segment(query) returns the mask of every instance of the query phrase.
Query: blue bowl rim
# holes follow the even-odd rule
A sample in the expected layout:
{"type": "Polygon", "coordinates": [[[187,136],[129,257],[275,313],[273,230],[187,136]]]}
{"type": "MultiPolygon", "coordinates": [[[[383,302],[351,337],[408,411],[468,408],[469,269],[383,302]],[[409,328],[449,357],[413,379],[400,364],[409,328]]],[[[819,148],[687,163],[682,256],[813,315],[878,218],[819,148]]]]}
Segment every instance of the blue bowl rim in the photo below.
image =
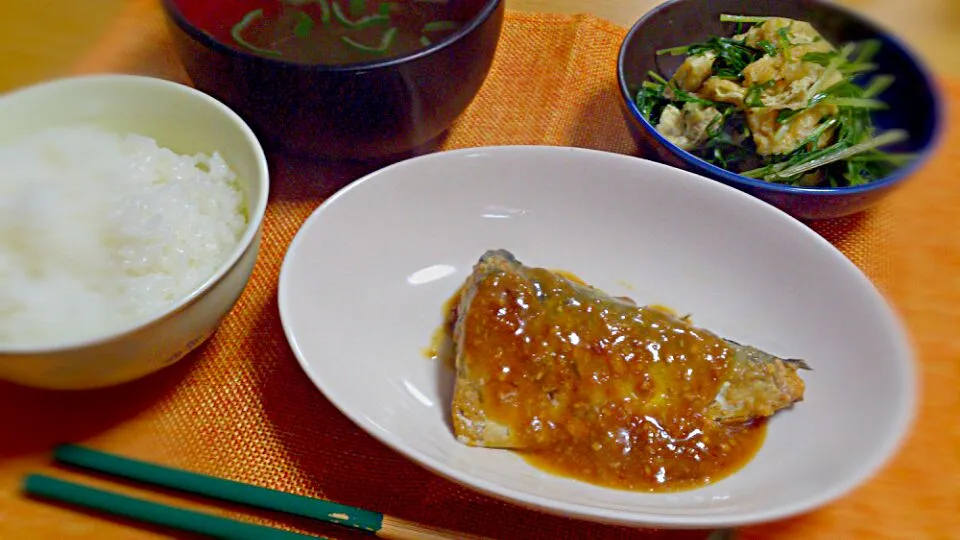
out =
{"type": "Polygon", "coordinates": [[[905,43],[886,27],[844,6],[823,0],[812,0],[840,12],[846,17],[857,22],[884,38],[901,52],[917,69],[924,85],[928,87],[932,96],[933,126],[928,144],[918,152],[913,162],[876,181],[857,186],[831,187],[810,187],[779,184],[750,178],[734,173],[712,164],[676,146],[660,134],[652,124],[643,117],[627,87],[624,60],[627,47],[633,42],[636,33],[665,9],[675,4],[683,3],[689,0],[669,0],[660,4],[643,15],[629,30],[622,43],[618,54],[617,73],[621,94],[633,118],[665,148],[693,168],[704,170],[723,181],[735,185],[785,194],[830,195],[843,196],[863,193],[891,186],[911,175],[924,165],[940,145],[943,136],[942,117],[943,111],[942,98],[939,86],[926,65],[905,43]]]}
{"type": "Polygon", "coordinates": [[[451,34],[440,40],[406,54],[379,60],[374,60],[345,64],[313,64],[303,63],[260,55],[230,46],[215,38],[188,19],[179,8],[177,0],[162,0],[163,10],[174,23],[191,37],[206,47],[219,53],[249,61],[306,71],[329,73],[351,73],[390,68],[425,57],[460,40],[465,36],[472,33],[489,19],[505,0],[485,0],[482,8],[464,25],[451,34]]]}

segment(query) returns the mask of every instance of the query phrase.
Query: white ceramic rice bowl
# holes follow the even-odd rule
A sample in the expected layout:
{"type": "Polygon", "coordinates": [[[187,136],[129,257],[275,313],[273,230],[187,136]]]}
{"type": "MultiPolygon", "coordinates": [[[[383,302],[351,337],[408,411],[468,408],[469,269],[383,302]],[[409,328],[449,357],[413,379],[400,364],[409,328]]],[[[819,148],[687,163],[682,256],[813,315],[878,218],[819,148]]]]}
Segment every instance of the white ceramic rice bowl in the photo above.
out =
{"type": "Polygon", "coordinates": [[[0,97],[0,145],[46,128],[87,123],[116,133],[135,133],[156,139],[159,145],[181,154],[219,152],[236,174],[247,206],[247,225],[238,243],[216,272],[174,305],[153,319],[82,341],[48,347],[0,347],[0,378],[30,386],[52,389],[87,389],[120,384],[149,374],[174,363],[209,338],[243,292],[257,258],[269,187],[267,162],[259,142],[244,121],[223,104],[192,88],[160,79],[126,75],[99,75],[61,79],[18,90],[0,97]]]}

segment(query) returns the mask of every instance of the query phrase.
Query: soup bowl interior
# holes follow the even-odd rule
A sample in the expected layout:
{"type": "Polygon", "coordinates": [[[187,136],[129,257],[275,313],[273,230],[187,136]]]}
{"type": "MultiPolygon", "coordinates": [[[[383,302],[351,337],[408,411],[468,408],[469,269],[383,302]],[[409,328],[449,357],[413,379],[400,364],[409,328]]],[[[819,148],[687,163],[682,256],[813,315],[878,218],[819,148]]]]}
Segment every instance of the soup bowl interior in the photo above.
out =
{"type": "MultiPolygon", "coordinates": [[[[413,23],[390,22],[350,32],[333,14],[326,23],[313,3],[309,37],[302,38],[275,20],[292,10],[305,14],[304,8],[283,5],[278,1],[207,2],[196,0],[163,0],[174,44],[193,82],[200,89],[223,101],[247,120],[267,146],[317,158],[380,161],[415,152],[436,142],[474,98],[489,71],[502,27],[503,0],[468,0],[453,3],[457,10],[437,15],[457,19],[455,28],[440,32],[426,30],[422,18],[412,17],[413,23]],[[346,44],[345,37],[367,46],[379,44],[391,27],[383,28],[388,24],[396,29],[394,44],[403,42],[409,46],[402,55],[368,54],[368,61],[360,61],[357,49],[346,44]],[[238,44],[234,31],[236,24],[257,9],[262,13],[240,37],[257,41],[257,47],[283,49],[281,55],[259,52],[238,44]],[[347,56],[324,58],[316,52],[317,48],[334,50],[347,56]],[[257,36],[257,29],[268,23],[280,26],[257,36]],[[290,49],[275,44],[282,41],[299,43],[290,49]]],[[[397,5],[404,9],[418,9],[422,3],[364,2],[370,17],[378,17],[380,6],[397,5]]],[[[342,14],[352,2],[333,0],[323,5],[342,14]]]]}

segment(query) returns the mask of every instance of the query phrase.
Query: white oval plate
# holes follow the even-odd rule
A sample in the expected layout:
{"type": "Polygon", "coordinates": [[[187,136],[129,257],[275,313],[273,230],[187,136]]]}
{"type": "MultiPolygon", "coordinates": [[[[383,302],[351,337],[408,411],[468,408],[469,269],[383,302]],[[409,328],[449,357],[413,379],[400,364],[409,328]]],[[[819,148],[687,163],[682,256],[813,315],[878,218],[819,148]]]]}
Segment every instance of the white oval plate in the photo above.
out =
{"type": "Polygon", "coordinates": [[[306,221],[289,248],[279,279],[279,307],[286,335],[305,372],[332,403],[360,427],[390,447],[438,474],[504,500],[561,515],[618,524],[681,528],[734,526],[780,518],[815,508],[851,490],[875,472],[895,450],[912,417],[915,389],[911,351],[899,322],[870,281],[834,247],[804,225],[768,205],[716,182],[653,162],[591,150],[551,147],[493,147],[438,153],[401,162],[366,176],[330,198],[306,221]],[[441,306],[471,271],[472,264],[489,248],[507,248],[526,264],[567,270],[610,293],[693,313],[696,323],[731,338],[783,356],[806,358],[815,371],[805,372],[806,400],[771,420],[766,442],[754,460],[737,473],[708,487],[680,493],[652,494],[607,489],[544,473],[508,451],[466,447],[454,440],[447,415],[454,374],[422,354],[442,319],[441,306]]]}

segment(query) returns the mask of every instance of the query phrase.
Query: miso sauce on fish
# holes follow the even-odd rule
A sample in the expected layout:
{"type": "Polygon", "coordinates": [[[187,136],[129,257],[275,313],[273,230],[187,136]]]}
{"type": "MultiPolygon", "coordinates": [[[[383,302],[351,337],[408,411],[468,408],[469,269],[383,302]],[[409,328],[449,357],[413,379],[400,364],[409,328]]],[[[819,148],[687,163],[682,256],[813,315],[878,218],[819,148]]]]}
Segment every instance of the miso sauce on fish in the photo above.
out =
{"type": "Polygon", "coordinates": [[[569,274],[524,266],[502,249],[486,253],[449,306],[446,328],[453,345],[457,374],[452,410],[456,439],[468,445],[513,449],[538,468],[603,486],[644,491],[669,491],[695,488],[728,476],[750,461],[763,442],[767,417],[803,398],[803,383],[796,370],[807,367],[802,362],[783,360],[722,338],[661,307],[639,307],[629,300],[609,296],[569,274]]]}

